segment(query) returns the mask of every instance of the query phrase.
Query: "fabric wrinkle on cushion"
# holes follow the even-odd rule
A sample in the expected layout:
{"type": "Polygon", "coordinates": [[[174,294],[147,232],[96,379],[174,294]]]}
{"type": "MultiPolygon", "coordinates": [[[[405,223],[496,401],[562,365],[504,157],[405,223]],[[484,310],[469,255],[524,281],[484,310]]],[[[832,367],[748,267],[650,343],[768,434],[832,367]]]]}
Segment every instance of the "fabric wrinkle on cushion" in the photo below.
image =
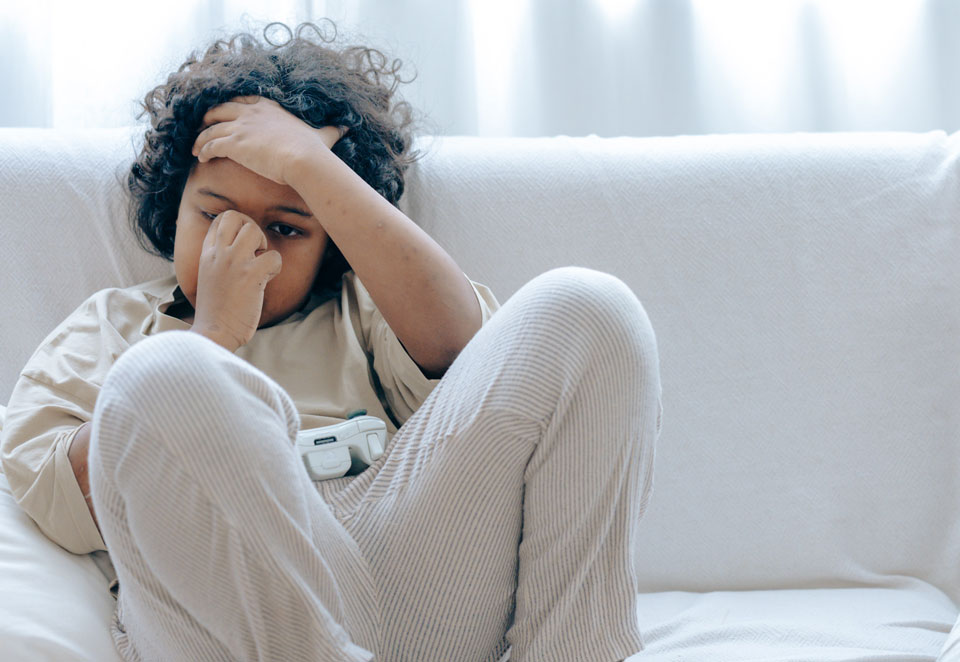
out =
{"type": "Polygon", "coordinates": [[[959,618],[950,632],[938,657],[936,662],[956,662],[960,661],[960,620],[959,618]]]}

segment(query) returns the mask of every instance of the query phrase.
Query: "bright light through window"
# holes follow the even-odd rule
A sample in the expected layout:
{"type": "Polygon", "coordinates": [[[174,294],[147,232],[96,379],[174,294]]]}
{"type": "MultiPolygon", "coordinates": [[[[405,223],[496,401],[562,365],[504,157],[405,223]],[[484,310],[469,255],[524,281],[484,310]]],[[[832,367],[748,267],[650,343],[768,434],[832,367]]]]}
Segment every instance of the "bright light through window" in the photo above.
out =
{"type": "Polygon", "coordinates": [[[818,12],[827,40],[832,46],[833,61],[837,63],[840,75],[861,88],[883,87],[883,81],[891,81],[890,72],[910,66],[909,56],[922,39],[921,33],[924,4],[921,0],[899,0],[895,2],[878,2],[874,0],[836,0],[818,3],[818,12]]]}
{"type": "Polygon", "coordinates": [[[515,78],[519,53],[518,49],[523,31],[528,29],[527,23],[529,11],[528,0],[470,0],[470,10],[474,45],[477,98],[478,135],[494,135],[508,133],[512,130],[512,86],[515,78]]]}
{"type": "Polygon", "coordinates": [[[598,5],[610,19],[617,19],[622,18],[634,10],[639,3],[639,0],[594,0],[598,5]]]}
{"type": "Polygon", "coordinates": [[[769,118],[779,116],[777,110],[783,102],[786,89],[801,73],[798,58],[798,27],[803,6],[807,4],[804,0],[694,0],[694,42],[706,69],[701,80],[705,88],[702,92],[707,98],[721,101],[717,105],[742,118],[745,126],[753,126],[760,130],[775,130],[780,127],[770,124],[769,118]]]}

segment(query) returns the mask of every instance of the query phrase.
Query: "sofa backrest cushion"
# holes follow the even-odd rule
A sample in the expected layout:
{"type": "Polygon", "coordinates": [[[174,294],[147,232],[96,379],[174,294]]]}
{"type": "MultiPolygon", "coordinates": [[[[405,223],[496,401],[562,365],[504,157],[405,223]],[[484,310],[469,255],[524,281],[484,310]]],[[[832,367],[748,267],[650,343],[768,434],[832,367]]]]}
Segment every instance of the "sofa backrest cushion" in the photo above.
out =
{"type": "MultiPolygon", "coordinates": [[[[958,136],[934,134],[822,134],[640,138],[447,139],[422,142],[426,156],[411,169],[402,207],[451,254],[470,277],[489,285],[502,302],[531,277],[552,267],[573,264],[608,271],[624,280],[644,303],[659,340],[664,412],[653,496],[639,535],[636,565],[642,591],[706,590],[891,583],[904,574],[924,578],[960,601],[960,317],[958,136]]],[[[4,266],[0,399],[6,398],[20,367],[45,334],[89,294],[101,287],[132,284],[171,271],[171,266],[138,250],[126,225],[116,172],[134,156],[139,129],[78,132],[0,129],[0,249],[4,266]]]]}

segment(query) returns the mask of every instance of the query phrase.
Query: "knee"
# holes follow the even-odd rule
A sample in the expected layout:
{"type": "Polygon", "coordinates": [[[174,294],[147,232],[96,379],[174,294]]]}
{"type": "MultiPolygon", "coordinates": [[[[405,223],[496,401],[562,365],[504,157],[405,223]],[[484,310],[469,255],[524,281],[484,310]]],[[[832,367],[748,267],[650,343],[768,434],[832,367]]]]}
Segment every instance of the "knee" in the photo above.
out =
{"type": "Polygon", "coordinates": [[[568,341],[583,346],[593,346],[626,364],[641,363],[649,370],[659,370],[659,364],[656,335],[645,308],[627,284],[612,274],[584,267],[568,266],[549,270],[533,279],[530,284],[541,296],[535,298],[544,302],[544,311],[563,332],[568,341]]]}
{"type": "Polygon", "coordinates": [[[655,435],[659,435],[662,425],[662,391],[658,345],[655,332],[644,306],[628,285],[612,274],[584,267],[563,267],[550,270],[538,276],[540,289],[552,293],[550,297],[566,321],[562,328],[570,346],[574,343],[589,350],[591,360],[611,373],[639,379],[645,386],[646,399],[644,409],[651,420],[655,420],[655,435]]]}
{"type": "MultiPolygon", "coordinates": [[[[290,438],[294,438],[299,425],[299,417],[292,402],[279,386],[250,364],[200,335],[185,331],[168,331],[147,338],[135,344],[123,353],[108,373],[97,400],[96,409],[128,412],[124,418],[136,417],[138,429],[145,426],[158,430],[166,429],[174,422],[185,419],[203,420],[207,426],[236,419],[239,413],[234,408],[248,408],[251,400],[264,401],[286,425],[290,438]]],[[[117,417],[94,414],[104,424],[117,417]]]]}
{"type": "Polygon", "coordinates": [[[182,331],[170,331],[151,336],[133,345],[120,356],[107,374],[98,399],[98,404],[112,405],[119,401],[128,403],[148,416],[152,413],[167,421],[173,413],[167,408],[175,408],[183,401],[195,403],[206,400],[222,381],[228,352],[211,341],[194,333],[182,331]]]}

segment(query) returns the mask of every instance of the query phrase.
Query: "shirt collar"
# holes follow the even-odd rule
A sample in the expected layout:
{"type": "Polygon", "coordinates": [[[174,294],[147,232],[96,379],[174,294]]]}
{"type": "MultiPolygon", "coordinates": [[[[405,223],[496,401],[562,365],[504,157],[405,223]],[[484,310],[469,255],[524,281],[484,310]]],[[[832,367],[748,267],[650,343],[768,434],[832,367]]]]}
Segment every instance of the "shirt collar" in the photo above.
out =
{"type": "Polygon", "coordinates": [[[191,325],[183,321],[165,314],[172,304],[185,300],[183,293],[178,284],[174,274],[167,278],[150,284],[144,288],[144,293],[151,302],[151,314],[145,319],[141,329],[142,335],[147,336],[168,330],[188,330],[191,325]]]}

